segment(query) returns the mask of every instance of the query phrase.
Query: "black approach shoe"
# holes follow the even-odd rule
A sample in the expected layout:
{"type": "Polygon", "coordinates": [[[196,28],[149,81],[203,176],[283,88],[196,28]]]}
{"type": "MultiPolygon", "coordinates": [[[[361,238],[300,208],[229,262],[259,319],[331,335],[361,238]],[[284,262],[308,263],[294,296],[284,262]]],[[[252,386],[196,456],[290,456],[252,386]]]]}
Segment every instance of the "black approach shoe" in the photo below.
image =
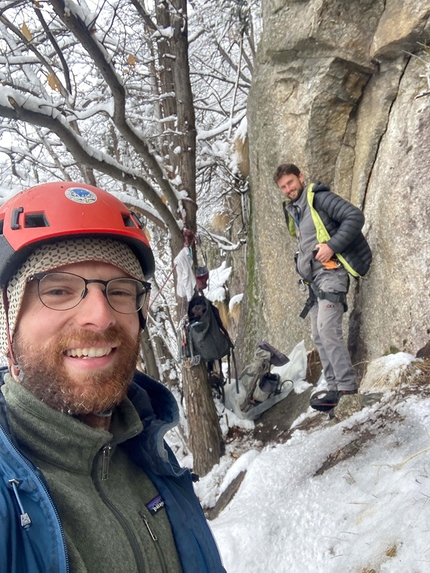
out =
{"type": "Polygon", "coordinates": [[[359,391],[355,390],[348,391],[346,390],[337,391],[331,390],[317,393],[311,398],[310,402],[310,406],[316,410],[324,412],[328,412],[334,408],[338,403],[340,399],[343,395],[355,394],[359,391]]]}

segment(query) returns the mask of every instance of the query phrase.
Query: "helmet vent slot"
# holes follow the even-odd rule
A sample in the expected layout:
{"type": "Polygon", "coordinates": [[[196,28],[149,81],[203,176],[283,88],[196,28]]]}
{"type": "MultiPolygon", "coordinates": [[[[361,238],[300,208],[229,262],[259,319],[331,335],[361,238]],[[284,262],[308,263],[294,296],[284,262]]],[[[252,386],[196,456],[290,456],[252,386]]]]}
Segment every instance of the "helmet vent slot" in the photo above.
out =
{"type": "Polygon", "coordinates": [[[122,217],[124,222],[124,225],[127,227],[131,227],[136,228],[137,225],[136,224],[131,216],[131,215],[122,213],[122,217]]]}
{"type": "Polygon", "coordinates": [[[48,227],[50,226],[48,222],[44,213],[33,213],[31,214],[26,214],[25,217],[25,228],[29,228],[48,227]]]}

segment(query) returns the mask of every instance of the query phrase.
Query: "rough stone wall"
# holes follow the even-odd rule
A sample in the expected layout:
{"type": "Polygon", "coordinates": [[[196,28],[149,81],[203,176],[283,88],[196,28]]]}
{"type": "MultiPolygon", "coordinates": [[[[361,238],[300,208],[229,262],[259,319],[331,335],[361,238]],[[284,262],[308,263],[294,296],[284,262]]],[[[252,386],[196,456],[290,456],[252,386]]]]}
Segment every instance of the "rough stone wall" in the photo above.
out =
{"type": "Polygon", "coordinates": [[[308,349],[312,348],[309,323],[297,317],[307,296],[299,293],[293,263],[295,241],[288,236],[281,207],[283,197],[273,182],[273,173],[279,163],[295,162],[306,175],[307,181],[319,180],[332,185],[332,190],[362,208],[366,217],[365,233],[374,253],[372,268],[366,277],[353,282],[349,298],[350,311],[345,326],[355,363],[376,357],[394,348],[414,353],[428,341],[430,324],[430,249],[428,184],[430,172],[430,96],[429,92],[430,52],[424,45],[430,41],[430,5],[427,0],[263,0],[263,31],[248,107],[252,202],[252,259],[254,283],[247,291],[258,292],[258,303],[248,301],[248,315],[244,335],[248,347],[263,338],[287,353],[304,337],[308,349]]]}

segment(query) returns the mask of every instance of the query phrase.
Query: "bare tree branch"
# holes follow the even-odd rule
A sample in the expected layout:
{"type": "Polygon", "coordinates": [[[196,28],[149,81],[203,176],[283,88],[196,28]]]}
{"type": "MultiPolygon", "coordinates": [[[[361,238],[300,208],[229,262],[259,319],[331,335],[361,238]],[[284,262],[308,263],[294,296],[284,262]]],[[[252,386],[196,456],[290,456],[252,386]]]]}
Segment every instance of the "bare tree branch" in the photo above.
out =
{"type": "Polygon", "coordinates": [[[76,14],[71,10],[72,2],[68,2],[67,11],[63,0],[49,0],[58,16],[73,33],[89,54],[105,80],[110,89],[114,99],[114,110],[113,121],[121,133],[125,138],[143,158],[158,184],[165,194],[175,211],[178,205],[178,200],[176,195],[169,183],[163,170],[145,142],[136,132],[126,120],[125,107],[125,90],[111,62],[109,62],[105,51],[95,37],[94,31],[89,29],[86,23],[76,14]]]}
{"type": "Polygon", "coordinates": [[[70,80],[70,74],[69,69],[67,63],[59,46],[53,35],[50,30],[48,25],[45,20],[40,10],[39,6],[35,3],[34,8],[37,17],[41,23],[46,35],[50,40],[53,46],[55,51],[61,62],[64,76],[66,83],[66,88],[70,95],[72,92],[72,88],[70,80]]]}
{"type": "Polygon", "coordinates": [[[119,165],[109,157],[98,152],[96,157],[86,149],[84,141],[70,129],[66,123],[61,120],[61,116],[57,112],[57,117],[36,111],[36,107],[27,108],[11,96],[8,97],[11,108],[0,104],[0,116],[16,119],[38,126],[47,128],[58,136],[76,160],[107,174],[116,179],[134,186],[143,193],[159,212],[163,213],[164,219],[172,236],[182,237],[176,220],[165,206],[161,198],[145,180],[137,175],[129,173],[123,166],[119,165]]]}
{"type": "Polygon", "coordinates": [[[50,64],[46,59],[35,47],[32,42],[28,40],[22,32],[11,22],[2,14],[0,14],[0,21],[16,35],[27,48],[34,53],[37,58],[40,62],[54,78],[63,97],[67,97],[67,92],[62,84],[55,71],[50,64]]]}

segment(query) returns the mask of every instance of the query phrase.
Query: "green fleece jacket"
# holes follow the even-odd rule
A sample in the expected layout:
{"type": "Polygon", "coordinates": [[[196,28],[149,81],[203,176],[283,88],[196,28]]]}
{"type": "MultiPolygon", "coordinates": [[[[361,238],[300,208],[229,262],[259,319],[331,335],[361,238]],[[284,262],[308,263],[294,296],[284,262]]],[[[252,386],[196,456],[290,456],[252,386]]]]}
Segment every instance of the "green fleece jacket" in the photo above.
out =
{"type": "Polygon", "coordinates": [[[143,471],[131,461],[122,448],[122,444],[142,431],[142,424],[137,413],[129,400],[124,400],[114,412],[110,431],[96,430],[70,416],[58,412],[41,402],[30,392],[7,375],[2,389],[8,408],[12,430],[23,453],[33,460],[45,477],[63,524],[72,573],[182,573],[166,510],[162,508],[154,513],[149,510],[158,494],[153,484],[143,471]]]}

